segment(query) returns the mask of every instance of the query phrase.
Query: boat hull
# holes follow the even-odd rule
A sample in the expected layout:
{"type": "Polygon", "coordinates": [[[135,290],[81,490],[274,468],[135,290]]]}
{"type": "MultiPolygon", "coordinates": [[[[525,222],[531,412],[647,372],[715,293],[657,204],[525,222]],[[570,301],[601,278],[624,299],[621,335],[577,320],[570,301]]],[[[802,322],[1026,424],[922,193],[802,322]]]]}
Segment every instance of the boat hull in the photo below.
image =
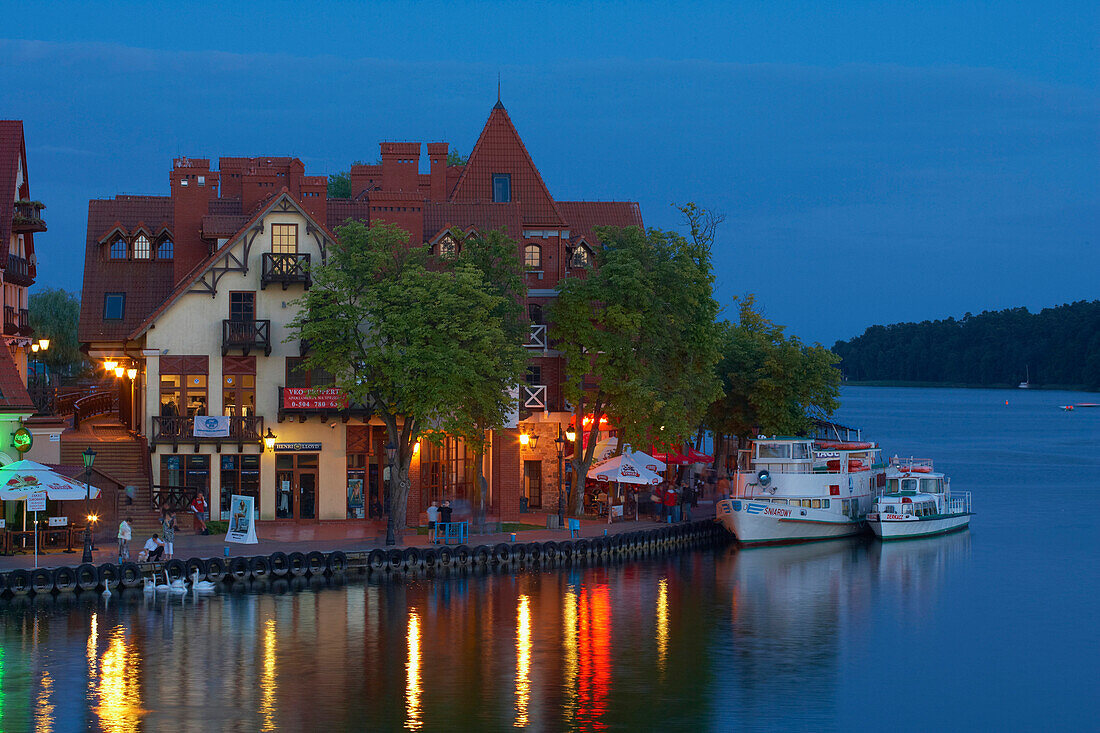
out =
{"type": "Polygon", "coordinates": [[[864,530],[863,522],[850,519],[834,512],[796,507],[788,507],[750,500],[733,499],[720,501],[717,508],[717,518],[724,527],[733,534],[740,543],[748,545],[784,544],[825,540],[860,534],[864,530]]]}
{"type": "Polygon", "coordinates": [[[939,535],[967,528],[971,514],[957,514],[943,517],[925,517],[909,520],[889,520],[873,519],[868,521],[869,526],[876,536],[883,540],[904,539],[939,535]]]}

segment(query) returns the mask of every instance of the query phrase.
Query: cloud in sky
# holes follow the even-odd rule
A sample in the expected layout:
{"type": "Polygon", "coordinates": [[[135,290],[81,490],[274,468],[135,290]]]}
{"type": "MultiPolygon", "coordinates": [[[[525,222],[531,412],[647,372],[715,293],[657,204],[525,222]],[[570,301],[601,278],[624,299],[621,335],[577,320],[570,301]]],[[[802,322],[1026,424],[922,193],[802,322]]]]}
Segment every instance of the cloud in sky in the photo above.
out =
{"type": "Polygon", "coordinates": [[[676,226],[672,203],[693,200],[727,214],[716,256],[721,297],[756,291],[770,315],[807,339],[831,343],[873,323],[928,318],[1021,304],[1036,307],[1097,296],[1094,274],[1100,267],[1095,240],[1100,204],[1100,95],[1092,88],[1039,80],[1006,70],[954,65],[913,67],[882,63],[804,64],[610,58],[503,65],[438,60],[412,63],[368,58],[143,49],[108,43],[0,41],[2,88],[34,90],[33,94],[3,96],[0,116],[25,119],[34,195],[48,204],[50,231],[43,239],[39,282],[79,289],[87,200],[121,193],[165,193],[172,156],[292,154],[305,160],[309,174],[332,173],[359,159],[374,160],[380,139],[443,140],[468,153],[495,100],[498,67],[503,80],[504,101],[553,194],[558,198],[639,200],[647,225],[676,226]]]}

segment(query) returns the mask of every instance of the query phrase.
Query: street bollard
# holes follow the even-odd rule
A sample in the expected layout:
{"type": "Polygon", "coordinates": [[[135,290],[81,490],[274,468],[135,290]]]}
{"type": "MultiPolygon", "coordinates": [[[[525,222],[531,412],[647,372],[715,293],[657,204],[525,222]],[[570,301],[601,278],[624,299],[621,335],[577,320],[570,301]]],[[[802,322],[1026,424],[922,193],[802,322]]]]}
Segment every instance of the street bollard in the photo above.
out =
{"type": "Polygon", "coordinates": [[[223,546],[223,556],[227,558],[230,556],[230,548],[226,545],[227,546],[223,546]]]}
{"type": "Polygon", "coordinates": [[[603,536],[608,536],[608,529],[604,528],[603,532],[603,536]]]}
{"type": "Polygon", "coordinates": [[[510,536],[510,542],[514,543],[516,540],[516,533],[511,533],[510,536]]]}

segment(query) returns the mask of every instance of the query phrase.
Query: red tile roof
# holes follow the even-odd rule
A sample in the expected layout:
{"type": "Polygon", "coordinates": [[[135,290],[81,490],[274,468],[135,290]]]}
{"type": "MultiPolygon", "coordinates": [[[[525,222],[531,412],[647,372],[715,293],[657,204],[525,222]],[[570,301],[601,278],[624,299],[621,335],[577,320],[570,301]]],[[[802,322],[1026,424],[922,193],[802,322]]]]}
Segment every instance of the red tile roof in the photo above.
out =
{"type": "Polygon", "coordinates": [[[14,210],[12,204],[16,199],[16,180],[20,159],[23,154],[23,129],[22,122],[17,120],[0,120],[0,202],[3,202],[3,207],[0,211],[0,255],[4,256],[5,263],[10,240],[14,210]]]}
{"type": "Polygon", "coordinates": [[[463,230],[473,227],[480,231],[503,228],[510,237],[518,241],[522,239],[523,210],[519,203],[460,203],[426,202],[424,206],[424,240],[428,241],[445,228],[456,226],[463,230]]]}
{"type": "Polygon", "coordinates": [[[202,237],[210,239],[228,237],[233,235],[248,221],[248,217],[244,215],[220,214],[210,214],[203,217],[202,222],[202,237]]]}
{"type": "Polygon", "coordinates": [[[10,352],[9,348],[2,348],[0,352],[0,409],[33,414],[35,410],[33,402],[25,386],[10,352]]]}
{"type": "Polygon", "coordinates": [[[369,202],[365,200],[341,199],[326,199],[327,209],[327,223],[334,229],[345,223],[349,219],[365,223],[369,223],[369,202]]]}
{"type": "Polygon", "coordinates": [[[169,260],[110,260],[107,246],[99,243],[98,238],[117,223],[128,231],[142,221],[166,222],[171,226],[173,215],[172,200],[166,196],[120,196],[110,200],[93,200],[89,202],[89,209],[84,274],[78,337],[81,342],[120,341],[171,293],[173,282],[173,262],[169,260]],[[107,321],[103,319],[104,295],[109,292],[125,292],[126,296],[123,319],[107,321]]]}
{"type": "Polygon", "coordinates": [[[523,204],[524,224],[560,225],[564,223],[562,216],[503,106],[498,103],[493,109],[450,198],[452,202],[493,202],[492,174],[511,174],[511,200],[523,204]]]}
{"type": "Polygon", "coordinates": [[[575,243],[583,236],[590,245],[596,245],[600,241],[593,230],[598,226],[621,227],[633,226],[644,227],[639,206],[636,202],[563,202],[558,202],[558,206],[570,229],[570,240],[575,243]]]}

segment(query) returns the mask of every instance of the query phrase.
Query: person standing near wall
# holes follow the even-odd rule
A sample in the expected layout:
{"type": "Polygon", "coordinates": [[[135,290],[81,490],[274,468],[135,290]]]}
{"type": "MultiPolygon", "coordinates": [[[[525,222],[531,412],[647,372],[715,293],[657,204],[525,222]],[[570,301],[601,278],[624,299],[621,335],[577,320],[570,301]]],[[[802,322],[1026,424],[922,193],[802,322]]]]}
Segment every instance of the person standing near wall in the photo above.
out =
{"type": "Polygon", "coordinates": [[[162,518],[162,525],[165,559],[172,559],[174,550],[174,535],[176,527],[175,514],[171,511],[166,511],[162,518]]]}

